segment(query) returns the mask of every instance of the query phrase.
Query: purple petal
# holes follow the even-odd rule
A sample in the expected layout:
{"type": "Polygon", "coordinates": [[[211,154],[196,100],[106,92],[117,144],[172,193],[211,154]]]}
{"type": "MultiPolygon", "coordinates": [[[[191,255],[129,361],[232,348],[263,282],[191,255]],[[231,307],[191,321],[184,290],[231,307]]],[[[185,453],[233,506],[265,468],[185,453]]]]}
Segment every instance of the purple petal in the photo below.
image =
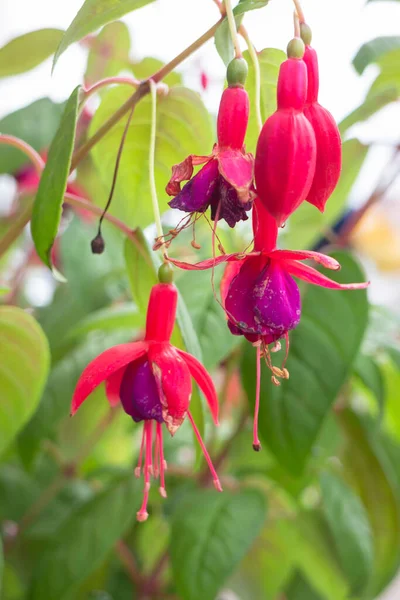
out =
{"type": "Polygon", "coordinates": [[[159,397],[157,385],[148,360],[132,362],[126,369],[122,381],[120,391],[120,396],[121,402],[126,413],[132,417],[137,422],[144,420],[153,419],[161,423],[163,422],[162,411],[162,406],[159,397]]]}
{"type": "Polygon", "coordinates": [[[208,207],[216,187],[218,179],[218,160],[212,159],[189,181],[185,184],[180,193],[172,200],[168,203],[170,207],[190,213],[195,212],[204,212],[208,207]]]}
{"type": "Polygon", "coordinates": [[[217,215],[218,207],[219,205],[218,220],[223,219],[232,229],[238,221],[249,219],[245,211],[251,210],[252,202],[242,203],[239,199],[237,190],[220,175],[218,178],[218,185],[215,190],[211,200],[211,219],[214,221],[217,215]]]}

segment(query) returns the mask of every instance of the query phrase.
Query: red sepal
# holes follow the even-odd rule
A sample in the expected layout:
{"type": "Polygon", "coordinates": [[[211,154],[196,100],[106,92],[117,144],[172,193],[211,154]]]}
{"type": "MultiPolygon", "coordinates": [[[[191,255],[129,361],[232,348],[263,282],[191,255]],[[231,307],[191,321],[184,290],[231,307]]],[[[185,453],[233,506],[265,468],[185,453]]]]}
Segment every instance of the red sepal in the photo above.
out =
{"type": "Polygon", "coordinates": [[[212,378],[208,373],[204,366],[194,357],[190,354],[181,350],[177,350],[179,354],[187,364],[191,375],[199,386],[205,397],[214,421],[217,426],[219,424],[218,419],[219,408],[217,395],[212,378]]]}
{"type": "Polygon", "coordinates": [[[172,284],[159,283],[152,287],[147,311],[145,340],[161,342],[169,342],[175,323],[176,310],[178,297],[176,287],[172,284]]]}
{"type": "Polygon", "coordinates": [[[249,114],[249,100],[248,95],[245,89],[238,87],[229,87],[224,90],[221,99],[218,113],[217,128],[218,145],[221,147],[227,147],[240,150],[243,145],[247,129],[249,114]]]}

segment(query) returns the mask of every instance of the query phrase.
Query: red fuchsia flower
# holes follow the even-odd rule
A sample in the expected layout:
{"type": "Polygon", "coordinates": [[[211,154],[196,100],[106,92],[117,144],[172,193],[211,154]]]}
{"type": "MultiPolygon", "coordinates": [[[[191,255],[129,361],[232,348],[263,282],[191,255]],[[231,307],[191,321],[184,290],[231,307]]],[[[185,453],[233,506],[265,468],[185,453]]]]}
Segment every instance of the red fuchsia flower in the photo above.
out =
{"type": "Polygon", "coordinates": [[[301,316],[301,300],[299,290],[293,276],[309,283],[336,290],[351,290],[367,288],[369,282],[342,284],[338,283],[301,261],[312,260],[326,268],[336,270],[340,269],[340,264],[332,257],[313,251],[276,250],[277,230],[276,220],[268,213],[260,199],[254,201],[253,216],[254,250],[246,255],[234,254],[224,255],[194,264],[190,264],[175,260],[171,261],[180,268],[191,270],[211,268],[223,262],[228,263],[221,285],[221,298],[231,332],[237,335],[243,335],[257,347],[257,390],[253,446],[256,450],[260,450],[257,428],[260,386],[260,372],[259,359],[263,356],[272,373],[273,384],[280,385],[278,378],[288,379],[289,375],[285,365],[289,350],[289,331],[297,327],[301,316]],[[281,367],[277,367],[272,364],[269,345],[274,344],[271,351],[276,351],[280,349],[279,339],[286,338],[286,353],[281,367]]]}
{"type": "Polygon", "coordinates": [[[191,222],[193,216],[204,213],[211,206],[211,220],[216,222],[223,218],[231,228],[239,221],[247,219],[246,211],[250,210],[254,194],[252,187],[254,158],[250,153],[246,153],[243,145],[249,117],[249,102],[248,95],[243,85],[247,71],[247,63],[242,59],[234,59],[228,67],[227,75],[229,86],[223,92],[219,108],[217,123],[217,141],[210,156],[191,155],[182,162],[172,168],[172,176],[166,187],[166,193],[175,198],[168,203],[170,207],[190,214],[189,222],[185,226],[191,222]],[[203,168],[193,176],[194,166],[203,164],[203,168]],[[181,188],[181,184],[185,179],[189,181],[181,188]]]}
{"type": "Polygon", "coordinates": [[[327,201],[336,187],[340,177],[342,162],[342,153],[340,132],[334,119],[330,112],[320,105],[318,101],[319,83],[318,57],[316,51],[309,45],[311,41],[311,31],[306,24],[302,24],[302,34],[307,45],[303,59],[307,67],[308,79],[308,87],[306,104],[304,110],[304,114],[311,124],[315,134],[317,147],[316,166],[315,173],[310,190],[306,197],[307,201],[323,212],[327,201]]]}
{"type": "Polygon", "coordinates": [[[258,196],[275,220],[281,227],[308,195],[314,177],[317,151],[315,135],[312,127],[303,112],[305,106],[307,90],[307,66],[301,58],[304,53],[304,43],[299,39],[294,39],[288,46],[288,58],[280,67],[277,92],[277,110],[265,123],[261,131],[258,141],[255,160],[255,179],[258,196]]]}
{"type": "Polygon", "coordinates": [[[202,449],[211,472],[216,490],[222,491],[219,479],[189,409],[192,387],[191,377],[193,377],[206,397],[214,422],[218,425],[218,401],[215,389],[211,378],[201,363],[191,355],[171,345],[170,340],[175,321],[177,302],[177,289],[170,283],[159,283],[152,288],[147,315],[145,340],[115,346],[102,353],[85,368],[77,384],[72,400],[71,415],[75,414],[82,403],[100,383],[105,382],[107,398],[113,407],[120,401],[124,410],[136,422],[144,421],[143,432],[138,465],[135,471],[136,477],[140,476],[142,461],[144,454],[144,474],[145,486],[142,506],[137,514],[137,519],[142,522],[148,518],[147,507],[151,474],[160,479],[159,493],[166,498],[165,481],[166,463],[164,459],[162,426],[165,425],[171,435],[175,434],[187,415],[202,449]],[[153,435],[155,440],[153,453],[153,435]]]}

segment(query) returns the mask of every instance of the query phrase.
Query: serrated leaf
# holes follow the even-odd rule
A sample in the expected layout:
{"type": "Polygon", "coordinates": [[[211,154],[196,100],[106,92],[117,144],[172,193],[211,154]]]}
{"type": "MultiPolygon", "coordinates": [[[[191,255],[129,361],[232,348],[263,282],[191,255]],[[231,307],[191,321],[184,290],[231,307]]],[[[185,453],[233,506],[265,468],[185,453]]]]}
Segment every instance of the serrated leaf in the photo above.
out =
{"type": "MultiPolygon", "coordinates": [[[[160,208],[162,212],[168,208],[167,202],[170,198],[166,195],[165,187],[170,178],[172,166],[182,161],[190,154],[206,155],[211,153],[214,141],[209,115],[198,94],[186,88],[174,86],[166,96],[157,96],[157,123],[155,157],[155,180],[160,208]]],[[[121,160],[115,195],[110,211],[133,227],[144,227],[153,221],[153,215],[150,198],[148,162],[151,116],[151,99],[147,96],[135,108],[131,126],[128,132],[121,160]]],[[[109,185],[114,170],[116,155],[126,120],[122,119],[94,148],[93,153],[94,161],[100,177],[109,185]]],[[[90,134],[94,134],[99,128],[124,102],[131,93],[123,88],[109,91],[104,97],[92,120],[90,134]]]]}
{"type": "Polygon", "coordinates": [[[353,66],[359,74],[363,73],[368,65],[378,62],[380,58],[389,52],[400,48],[400,36],[381,36],[369,41],[362,45],[353,60],[353,66]]]}
{"type": "Polygon", "coordinates": [[[355,363],[355,373],[366,387],[372,392],[377,402],[380,416],[384,415],[386,395],[385,382],[380,366],[372,357],[360,353],[355,363]]]}
{"type": "MultiPolygon", "coordinates": [[[[22,139],[39,152],[47,148],[51,141],[59,124],[60,118],[65,106],[64,103],[60,104],[56,104],[47,98],[42,98],[25,107],[14,112],[6,116],[0,120],[0,134],[6,134],[13,135],[22,139]]],[[[17,149],[2,145],[0,148],[0,173],[14,173],[25,164],[29,162],[25,154],[17,149]]]]}
{"type": "Polygon", "coordinates": [[[342,463],[346,474],[350,482],[357,491],[367,511],[374,538],[375,557],[367,597],[377,597],[394,575],[398,567],[400,556],[400,506],[399,497],[396,491],[396,478],[392,473],[392,468],[379,441],[379,438],[375,438],[372,430],[355,414],[348,410],[338,413],[339,422],[346,434],[347,442],[342,458],[342,463]]]}
{"type": "Polygon", "coordinates": [[[131,44],[129,30],[126,24],[119,21],[107,24],[103,29],[93,40],[90,47],[85,75],[85,85],[90,86],[101,79],[118,75],[123,70],[129,68],[129,53],[131,44]]]}
{"type": "MultiPolygon", "coordinates": [[[[271,372],[262,363],[261,400],[259,426],[262,439],[276,457],[281,465],[294,474],[300,474],[303,470],[325,419],[341,388],[346,382],[360,346],[368,321],[368,303],[365,291],[333,291],[308,284],[303,299],[301,323],[291,334],[289,357],[287,365],[290,375],[289,380],[284,380],[279,387],[271,385],[271,372]]],[[[348,254],[341,252],[333,254],[342,265],[342,270],[330,276],[340,282],[361,282],[365,277],[355,260],[348,254]]],[[[250,403],[255,401],[255,352],[249,343],[245,350],[243,362],[243,381],[250,403]]],[[[281,362],[281,354],[273,354],[274,365],[281,362]]]]}
{"type": "Polygon", "coordinates": [[[258,491],[248,489],[235,494],[227,492],[220,494],[214,491],[196,491],[181,505],[175,520],[172,525],[170,552],[174,579],[179,593],[186,600],[213,600],[226,579],[248,550],[262,528],[266,514],[265,498],[258,491]]]}
{"type": "Polygon", "coordinates": [[[391,86],[390,87],[370,92],[365,101],[339,123],[339,129],[342,135],[351,127],[357,123],[362,122],[367,120],[377,112],[392,102],[396,101],[398,98],[398,91],[395,87],[391,86]]]}
{"type": "Polygon", "coordinates": [[[62,600],[70,596],[87,577],[91,573],[98,568],[116,543],[124,534],[131,524],[140,505],[141,495],[140,487],[130,472],[118,482],[114,482],[106,489],[91,500],[81,506],[67,519],[47,549],[39,559],[35,572],[30,595],[30,600],[42,600],[46,598],[55,598],[62,600]]]}
{"type": "MultiPolygon", "coordinates": [[[[277,103],[276,94],[277,83],[280,65],[286,59],[286,55],[283,51],[273,48],[266,48],[257,53],[260,68],[261,90],[261,114],[263,122],[276,110],[277,103]]],[[[249,96],[250,106],[249,122],[245,139],[246,151],[255,153],[259,132],[255,111],[255,75],[253,63],[247,50],[242,55],[247,61],[249,70],[245,86],[249,96]]]]}
{"type": "Polygon", "coordinates": [[[367,156],[369,148],[356,139],[351,139],[344,142],[342,148],[343,165],[340,178],[335,190],[327,202],[325,212],[321,213],[312,205],[307,202],[303,203],[290,218],[287,229],[283,234],[285,247],[292,249],[306,249],[315,246],[324,235],[324,230],[332,226],[343,213],[350,193],[359,175],[360,170],[367,156]]]}
{"type": "Polygon", "coordinates": [[[62,211],[62,205],[66,188],[74,145],[80,86],[77,86],[68,100],[58,129],[49,150],[46,164],[42,174],[33,208],[31,227],[32,236],[38,256],[49,268],[53,268],[50,253],[57,233],[62,211]]]}
{"type": "Polygon", "coordinates": [[[30,70],[37,66],[54,53],[59,43],[64,32],[58,29],[41,29],[20,36],[12,40],[0,49],[0,77],[5,77],[22,73],[30,70]]]}
{"type": "Polygon", "coordinates": [[[49,350],[47,340],[42,330],[33,317],[17,307],[1,306],[0,311],[0,344],[3,349],[0,374],[0,454],[6,449],[34,412],[39,402],[44,385],[47,377],[49,365],[49,350]]]}
{"type": "Polygon", "coordinates": [[[337,476],[330,473],[323,473],[320,478],[322,494],[322,500],[321,509],[334,541],[334,546],[339,558],[341,567],[349,582],[352,594],[356,596],[360,595],[368,583],[373,563],[373,542],[371,529],[365,509],[357,495],[337,476]]]}
{"type": "Polygon", "coordinates": [[[97,29],[110,22],[118,19],[124,15],[150,3],[155,0],[86,0],[66,31],[57,49],[53,63],[53,69],[61,54],[73,43],[78,41],[97,29]]]}

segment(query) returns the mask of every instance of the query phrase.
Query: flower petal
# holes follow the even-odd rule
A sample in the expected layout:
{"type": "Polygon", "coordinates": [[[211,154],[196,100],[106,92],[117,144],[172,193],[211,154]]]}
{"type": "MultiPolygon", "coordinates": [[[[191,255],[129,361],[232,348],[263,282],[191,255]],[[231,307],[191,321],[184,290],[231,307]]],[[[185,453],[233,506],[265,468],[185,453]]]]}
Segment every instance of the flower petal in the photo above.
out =
{"type": "Polygon", "coordinates": [[[269,255],[275,260],[292,260],[290,261],[299,260],[312,260],[320,264],[329,269],[334,270],[339,270],[341,267],[339,262],[334,258],[315,251],[302,251],[280,250],[276,250],[269,255]]]}
{"type": "Polygon", "coordinates": [[[117,371],[108,378],[105,383],[105,388],[106,396],[109,402],[112,407],[117,405],[120,401],[120,391],[122,379],[126,369],[126,366],[117,371]]]}
{"type": "Polygon", "coordinates": [[[216,160],[212,159],[193,177],[187,182],[179,193],[168,203],[170,207],[176,209],[191,213],[192,212],[203,212],[208,208],[218,183],[218,164],[216,160]]]}
{"type": "Polygon", "coordinates": [[[219,425],[218,418],[219,408],[217,395],[213,381],[211,377],[203,365],[192,355],[184,351],[177,349],[177,351],[187,364],[191,375],[199,386],[205,397],[209,407],[215,424],[219,425]]]}
{"type": "Polygon", "coordinates": [[[135,422],[152,419],[160,423],[164,422],[163,421],[162,407],[157,384],[149,360],[142,360],[129,364],[125,370],[120,389],[120,396],[122,405],[125,412],[132,417],[135,422]]]}
{"type": "Polygon", "coordinates": [[[242,202],[239,198],[238,191],[219,174],[216,187],[210,200],[211,212],[211,219],[212,221],[224,219],[231,228],[235,227],[236,223],[242,220],[244,221],[248,219],[246,212],[250,210],[252,206],[252,202],[250,200],[247,202],[242,202]]]}
{"type": "Polygon", "coordinates": [[[292,261],[285,261],[285,267],[288,272],[297,277],[309,283],[332,289],[343,290],[351,290],[364,289],[369,286],[370,282],[355,283],[341,284],[327,277],[311,267],[307,265],[292,261]]]}
{"type": "Polygon", "coordinates": [[[168,343],[154,343],[150,345],[148,354],[154,376],[158,387],[164,421],[171,435],[175,433],[182,423],[187,413],[188,408],[192,391],[192,387],[191,378],[188,366],[175,348],[168,343]]]}
{"type": "Polygon", "coordinates": [[[258,252],[244,254],[242,253],[227,254],[195,263],[189,263],[170,258],[168,260],[173,264],[179,268],[186,270],[205,270],[216,266],[222,263],[227,262],[233,262],[242,261],[244,257],[258,256],[261,254],[258,252]]]}
{"type": "Polygon", "coordinates": [[[184,161],[172,167],[172,173],[171,178],[166,187],[166,193],[171,196],[176,196],[181,190],[180,183],[185,180],[189,180],[192,176],[193,172],[193,167],[204,163],[210,160],[211,156],[203,156],[189,155],[184,161]]]}
{"type": "Polygon", "coordinates": [[[71,416],[75,413],[83,402],[98,385],[111,377],[114,373],[128,364],[144,355],[148,349],[148,342],[134,342],[132,343],[122,344],[111,348],[102,353],[85,368],[77,383],[72,400],[71,409],[71,416]]]}
{"type": "Polygon", "coordinates": [[[219,150],[218,157],[219,171],[223,178],[236,189],[240,201],[246,203],[252,200],[255,195],[251,190],[254,174],[254,158],[250,153],[245,154],[240,150],[229,149],[219,150]]]}
{"type": "Polygon", "coordinates": [[[230,284],[233,279],[238,273],[243,263],[243,260],[237,260],[233,262],[228,262],[225,269],[224,273],[221,279],[220,288],[221,301],[224,307],[225,306],[225,302],[228,292],[230,284]]]}

